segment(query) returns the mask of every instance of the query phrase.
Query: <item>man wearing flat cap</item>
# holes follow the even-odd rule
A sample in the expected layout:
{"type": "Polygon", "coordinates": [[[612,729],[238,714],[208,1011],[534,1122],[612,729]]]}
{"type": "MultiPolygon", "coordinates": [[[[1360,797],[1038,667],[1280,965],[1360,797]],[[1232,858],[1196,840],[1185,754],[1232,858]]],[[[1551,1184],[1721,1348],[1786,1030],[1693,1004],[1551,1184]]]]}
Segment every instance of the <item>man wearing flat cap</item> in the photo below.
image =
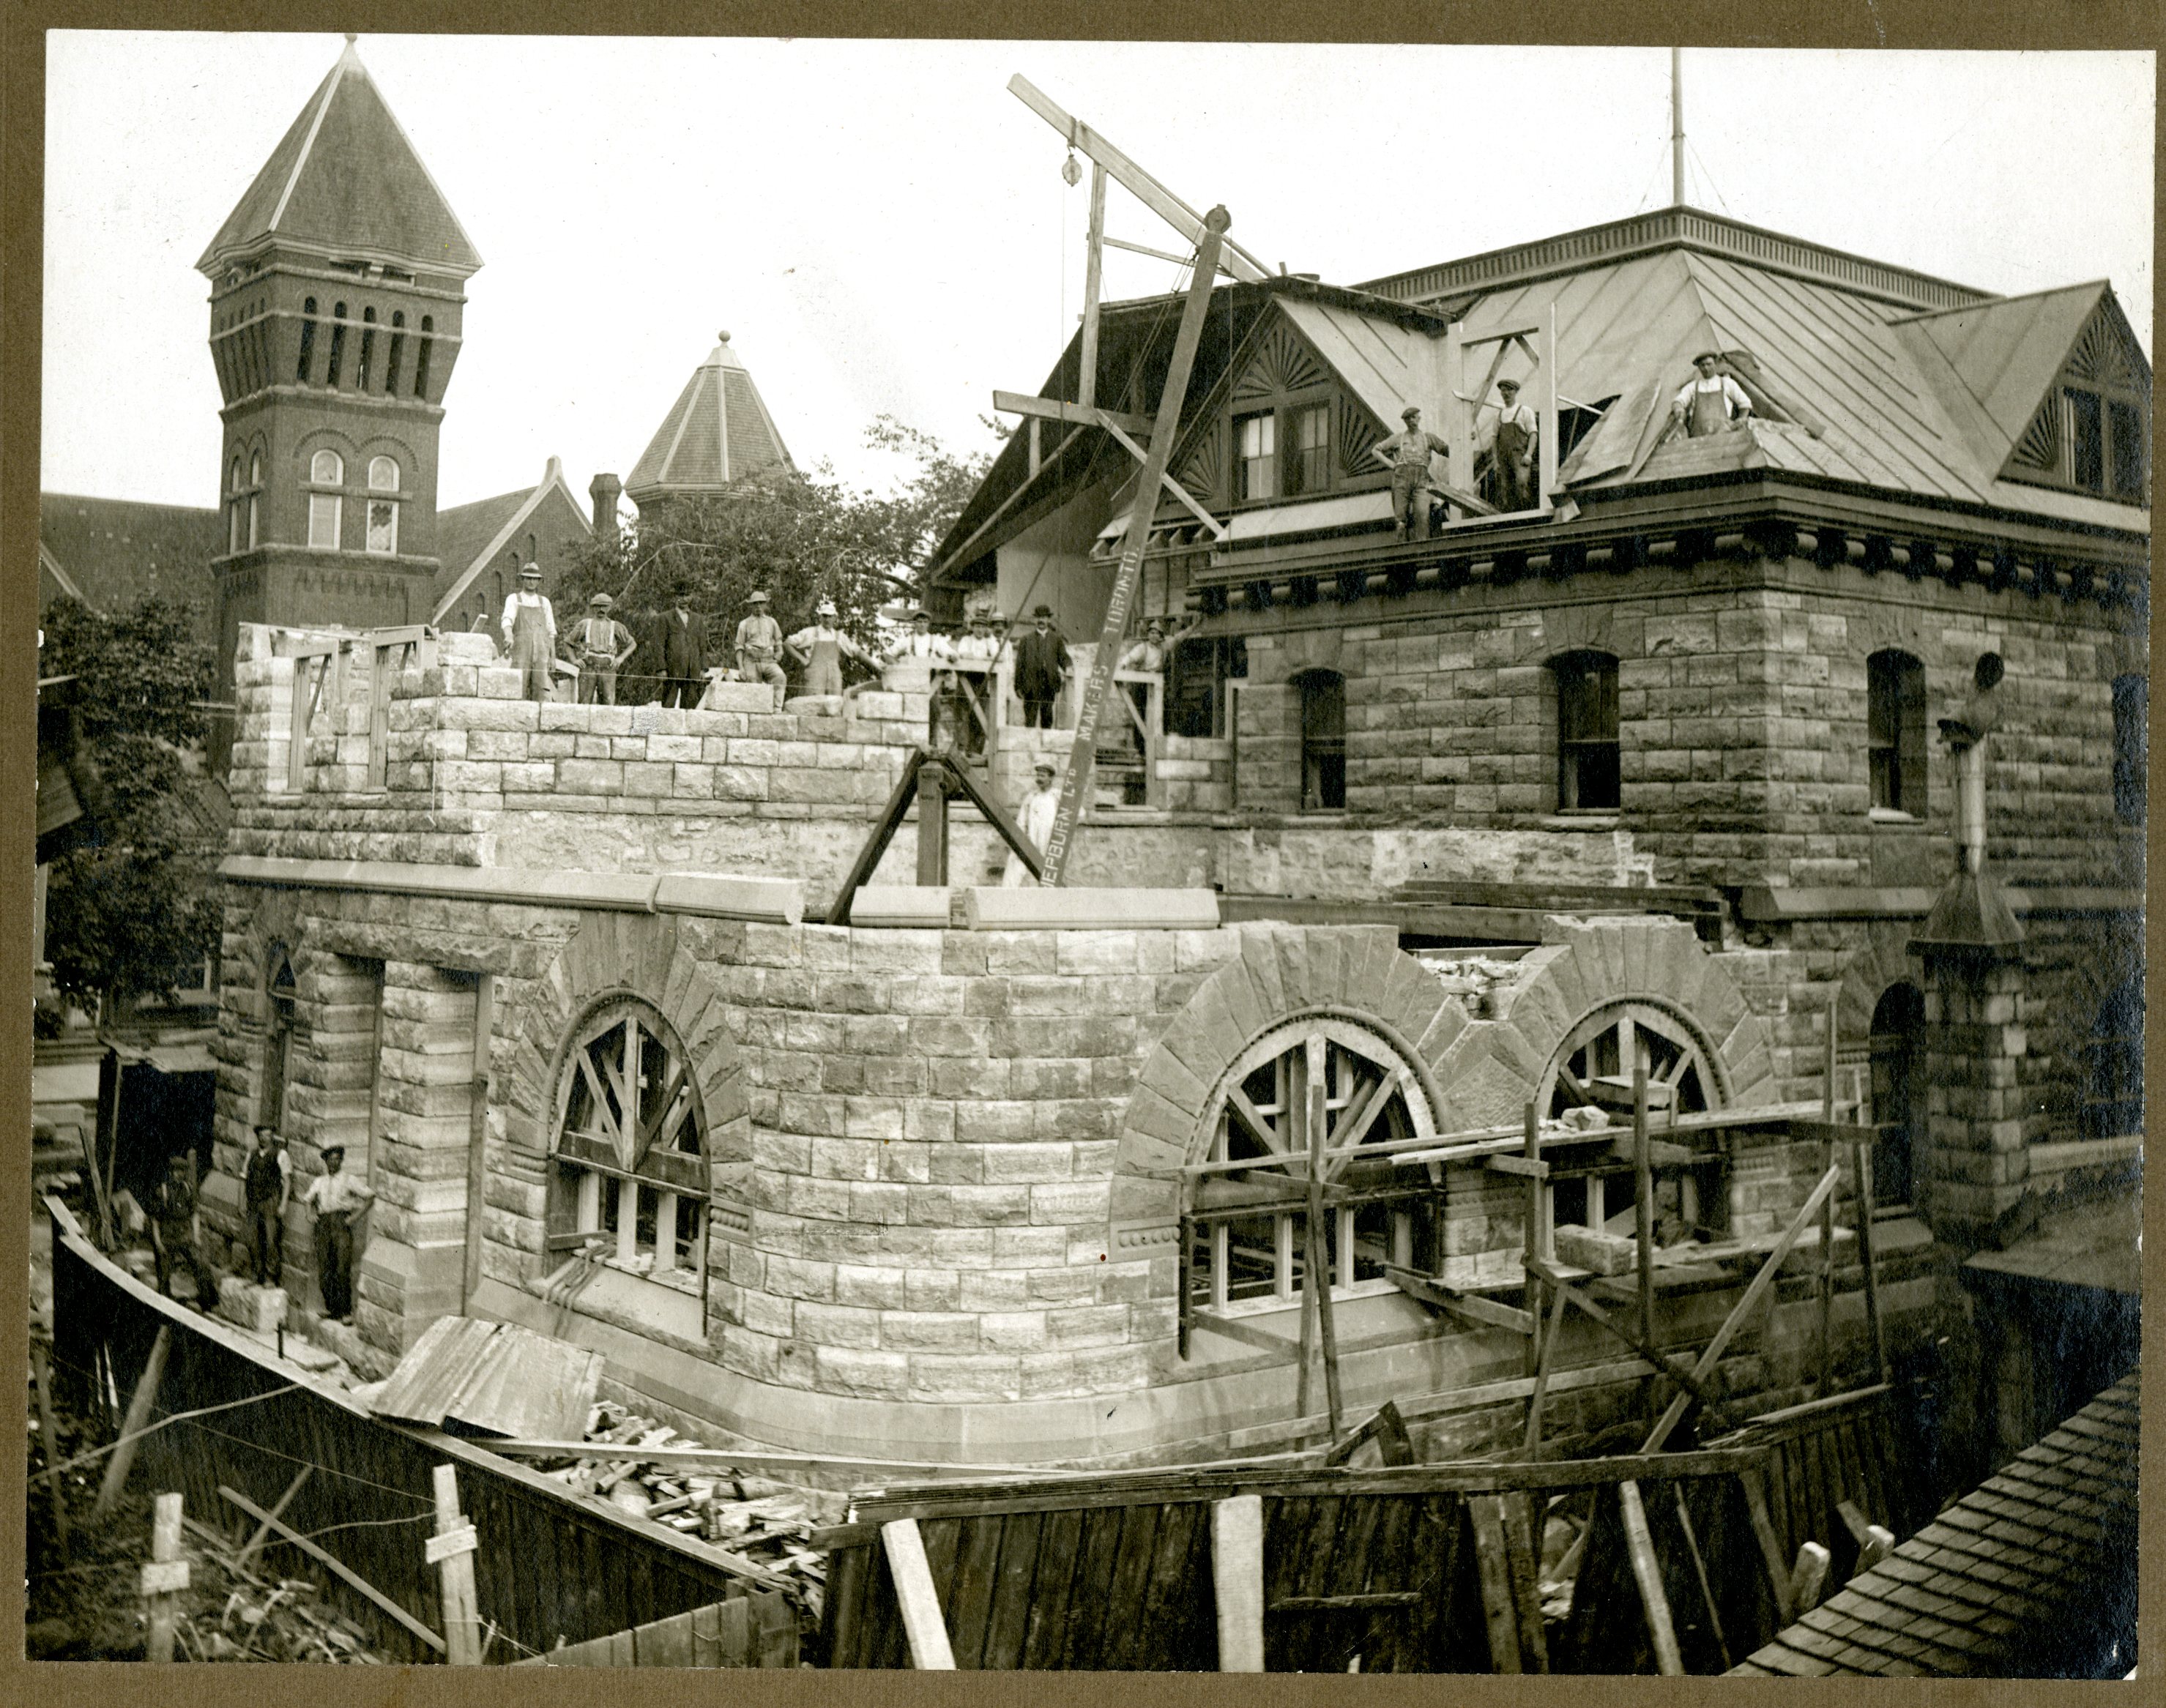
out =
{"type": "Polygon", "coordinates": [[[733,643],[739,673],[743,680],[769,683],[780,693],[786,691],[786,677],[779,659],[784,642],[780,625],[769,611],[769,598],[764,590],[755,590],[749,595],[750,612],[737,625],[733,643]]]}
{"type": "Polygon", "coordinates": [[[580,703],[615,704],[618,672],[637,647],[637,640],[629,628],[612,617],[613,600],[606,593],[595,593],[589,600],[589,613],[574,634],[573,642],[579,669],[578,695],[580,703]]]}
{"type": "Polygon", "coordinates": [[[1689,437],[1707,436],[1731,430],[1737,422],[1752,414],[1751,398],[1730,375],[1718,372],[1720,357],[1717,351],[1706,351],[1694,357],[1696,374],[1673,398],[1672,416],[1684,426],[1689,437]]]}
{"type": "MultiPolygon", "coordinates": [[[[1059,793],[1056,786],[1057,767],[1052,758],[1041,756],[1033,767],[1033,784],[1017,805],[1015,815],[1016,826],[1041,854],[1049,842],[1057,814],[1059,793]]],[[[1002,887],[1021,887],[1031,881],[1030,873],[1019,856],[1011,851],[1002,878],[1002,887]]]]}
{"type": "Polygon", "coordinates": [[[1449,455],[1445,442],[1421,428],[1421,409],[1411,404],[1403,411],[1403,431],[1371,447],[1371,455],[1392,467],[1392,514],[1403,538],[1427,540],[1429,530],[1429,464],[1432,455],[1449,455]]]}
{"type": "Polygon", "coordinates": [[[542,573],[537,564],[529,561],[520,569],[518,588],[506,598],[500,625],[505,647],[510,662],[524,672],[523,693],[526,698],[537,702],[548,699],[557,646],[557,628],[551,601],[541,592],[542,573]]]}
{"type": "Polygon", "coordinates": [[[1500,414],[1490,439],[1497,505],[1500,511],[1509,512],[1533,508],[1540,502],[1535,489],[1534,465],[1540,419],[1532,407],[1519,401],[1519,384],[1515,379],[1503,378],[1498,382],[1500,414]]]}
{"type": "Polygon", "coordinates": [[[334,1143],[322,1151],[325,1172],[311,1181],[303,1194],[304,1204],[314,1212],[314,1231],[324,1316],[335,1321],[349,1320],[352,1312],[353,1223],[375,1194],[363,1182],[343,1171],[345,1147],[334,1143]]]}

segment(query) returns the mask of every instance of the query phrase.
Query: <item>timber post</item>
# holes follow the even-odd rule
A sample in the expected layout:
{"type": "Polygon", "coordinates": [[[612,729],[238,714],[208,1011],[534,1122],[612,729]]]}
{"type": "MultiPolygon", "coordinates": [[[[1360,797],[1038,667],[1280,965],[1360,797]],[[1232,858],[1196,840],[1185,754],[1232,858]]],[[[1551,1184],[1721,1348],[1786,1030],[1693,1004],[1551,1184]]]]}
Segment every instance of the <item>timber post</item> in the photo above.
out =
{"type": "Polygon", "coordinates": [[[157,1494],[154,1509],[151,1559],[141,1568],[140,1589],[147,1605],[148,1631],[145,1658],[155,1663],[172,1660],[178,1620],[178,1592],[188,1587],[190,1563],[180,1554],[183,1497],[177,1491],[157,1494]]]}
{"type": "Polygon", "coordinates": [[[161,1323],[123,1421],[120,1438],[108,1463],[92,1509],[92,1523],[102,1523],[113,1511],[133,1463],[140,1437],[147,1424],[165,1369],[172,1339],[172,1325],[161,1323]]]}
{"type": "Polygon", "coordinates": [[[425,1544],[427,1562],[440,1568],[443,1610],[443,1634],[448,1663],[456,1665],[479,1665],[482,1645],[472,1556],[478,1546],[475,1526],[460,1513],[456,1467],[446,1463],[435,1468],[432,1475],[436,1530],[425,1544]]]}

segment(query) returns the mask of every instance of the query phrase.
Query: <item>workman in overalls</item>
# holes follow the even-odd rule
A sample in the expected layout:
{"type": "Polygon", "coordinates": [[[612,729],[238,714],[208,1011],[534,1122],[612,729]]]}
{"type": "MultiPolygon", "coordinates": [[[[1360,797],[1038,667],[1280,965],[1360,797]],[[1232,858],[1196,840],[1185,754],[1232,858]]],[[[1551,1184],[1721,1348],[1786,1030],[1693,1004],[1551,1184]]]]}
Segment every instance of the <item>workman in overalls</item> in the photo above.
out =
{"type": "Polygon", "coordinates": [[[540,592],[542,576],[537,563],[527,562],[519,572],[519,587],[506,600],[500,624],[509,661],[524,672],[523,697],[539,703],[550,698],[553,663],[557,650],[557,630],[552,603],[540,592]]]}
{"type": "Polygon", "coordinates": [[[1432,455],[1449,455],[1445,442],[1421,428],[1419,408],[1410,406],[1403,410],[1403,431],[1372,447],[1371,453],[1392,467],[1392,515],[1403,539],[1426,540],[1429,535],[1430,491],[1429,465],[1432,455]]]}
{"type": "Polygon", "coordinates": [[[290,1191],[290,1162],[275,1126],[256,1125],[244,1173],[244,1205],[250,1253],[255,1280],[260,1285],[277,1287],[282,1282],[283,1217],[290,1191]]]}
{"type": "Polygon", "coordinates": [[[610,616],[614,599],[606,593],[597,593],[590,598],[589,615],[583,619],[574,636],[580,670],[578,696],[580,704],[595,703],[615,705],[617,672],[637,648],[637,641],[630,629],[610,616]]]}
{"type": "Polygon", "coordinates": [[[1538,431],[1538,417],[1532,408],[1518,401],[1519,386],[1518,381],[1506,377],[1497,382],[1501,398],[1500,414],[1491,444],[1497,504],[1499,510],[1507,513],[1535,507],[1538,502],[1533,470],[1538,431]]]}
{"type": "Polygon", "coordinates": [[[750,593],[751,613],[739,622],[733,640],[739,674],[743,680],[769,683],[780,693],[786,692],[786,676],[778,659],[784,643],[779,625],[769,611],[769,596],[762,589],[750,593]]]}
{"type": "Polygon", "coordinates": [[[1672,416],[1683,424],[1689,437],[1708,436],[1731,430],[1736,423],[1753,412],[1750,398],[1730,376],[1718,373],[1719,353],[1709,351],[1695,356],[1696,377],[1675,395],[1672,416]]]}
{"type": "Polygon", "coordinates": [[[324,1316],[335,1321],[347,1321],[352,1312],[353,1222],[375,1194],[365,1183],[343,1172],[344,1146],[331,1145],[321,1152],[325,1171],[310,1182],[304,1194],[304,1204],[314,1211],[314,1231],[324,1316]]]}
{"type": "Polygon", "coordinates": [[[199,1215],[192,1157],[182,1151],[171,1157],[167,1173],[153,1190],[151,1223],[157,1281],[161,1293],[173,1297],[171,1286],[175,1265],[184,1263],[190,1270],[195,1289],[193,1303],[198,1310],[208,1311],[217,1299],[215,1284],[198,1254],[199,1215]]]}

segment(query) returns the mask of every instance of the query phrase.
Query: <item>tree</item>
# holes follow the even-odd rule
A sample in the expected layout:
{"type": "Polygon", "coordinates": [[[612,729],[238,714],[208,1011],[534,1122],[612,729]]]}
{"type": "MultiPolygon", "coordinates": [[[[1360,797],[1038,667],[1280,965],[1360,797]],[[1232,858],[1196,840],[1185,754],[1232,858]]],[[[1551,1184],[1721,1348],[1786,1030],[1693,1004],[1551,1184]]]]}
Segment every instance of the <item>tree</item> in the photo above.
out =
{"type": "Polygon", "coordinates": [[[145,601],[125,614],[110,618],[65,598],[50,606],[43,619],[40,674],[78,677],[80,728],[113,798],[86,845],[54,862],[48,879],[46,951],[57,989],[82,1002],[116,994],[168,994],[217,943],[221,911],[210,893],[219,836],[198,804],[205,720],[200,704],[212,691],[212,650],[193,637],[186,613],[159,601],[145,601]]]}
{"type": "Polygon", "coordinates": [[[610,593],[628,619],[665,609],[676,601],[721,619],[712,656],[720,663],[731,627],[748,609],[750,592],[763,588],[785,633],[810,622],[820,598],[833,598],[843,628],[862,641],[871,639],[877,608],[896,597],[917,597],[930,554],[991,465],[991,452],[957,455],[930,436],[882,415],[866,433],[868,444],[911,457],[912,471],[890,493],[851,489],[825,461],[807,476],[777,470],[742,480],[721,494],[679,498],[650,505],[616,540],[598,540],[576,556],[558,582],[556,596],[561,625],[596,592],[610,593]]]}

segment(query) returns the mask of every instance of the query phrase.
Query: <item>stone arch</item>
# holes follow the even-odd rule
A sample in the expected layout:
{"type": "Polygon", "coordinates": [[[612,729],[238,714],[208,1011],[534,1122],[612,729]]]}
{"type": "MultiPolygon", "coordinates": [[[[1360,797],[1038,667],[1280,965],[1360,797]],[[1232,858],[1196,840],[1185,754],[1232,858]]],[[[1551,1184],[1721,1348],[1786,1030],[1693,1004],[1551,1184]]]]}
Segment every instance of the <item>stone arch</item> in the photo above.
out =
{"type": "Polygon", "coordinates": [[[1873,1017],[1880,999],[1891,985],[1906,982],[1925,990],[1923,966],[1909,954],[1908,940],[1915,927],[1911,921],[1873,922],[1862,940],[1846,958],[1838,993],[1838,1038],[1844,1043],[1859,1044],[1870,1035],[1873,1017]]]}
{"type": "Polygon", "coordinates": [[[1777,1083],[1768,1029],[1750,1007],[1720,955],[1709,955],[1689,925],[1668,918],[1638,916],[1585,920],[1556,917],[1548,922],[1551,940],[1524,957],[1512,978],[1491,993],[1489,1020],[1469,1025],[1435,1067],[1445,1093],[1439,1126],[1449,1131],[1518,1123],[1556,1056],[1585,1019],[1605,1008],[1632,1001],[1660,1010],[1690,1031],[1714,1078],[1709,1097],[1724,1106],[1746,1106],[1775,1100],[1777,1083]]]}

